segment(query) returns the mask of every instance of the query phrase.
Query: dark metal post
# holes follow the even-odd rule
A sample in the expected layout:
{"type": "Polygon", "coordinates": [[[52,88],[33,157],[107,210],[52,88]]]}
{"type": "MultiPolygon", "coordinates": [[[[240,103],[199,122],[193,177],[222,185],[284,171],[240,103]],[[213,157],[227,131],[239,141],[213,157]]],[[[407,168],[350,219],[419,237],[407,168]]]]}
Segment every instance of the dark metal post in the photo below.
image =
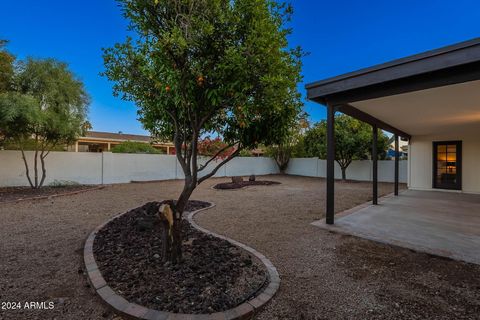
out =
{"type": "Polygon", "coordinates": [[[334,224],[334,172],[335,150],[334,123],[335,110],[333,106],[327,104],[327,155],[326,194],[326,224],[334,224]]]}
{"type": "Polygon", "coordinates": [[[373,135],[372,150],[373,172],[373,197],[372,201],[374,205],[378,205],[378,157],[377,153],[378,129],[376,125],[372,125],[373,131],[373,135]]]}
{"type": "Polygon", "coordinates": [[[399,139],[398,141],[399,138],[397,134],[394,135],[395,139],[395,170],[394,189],[394,195],[397,196],[398,196],[399,188],[399,139]]]}

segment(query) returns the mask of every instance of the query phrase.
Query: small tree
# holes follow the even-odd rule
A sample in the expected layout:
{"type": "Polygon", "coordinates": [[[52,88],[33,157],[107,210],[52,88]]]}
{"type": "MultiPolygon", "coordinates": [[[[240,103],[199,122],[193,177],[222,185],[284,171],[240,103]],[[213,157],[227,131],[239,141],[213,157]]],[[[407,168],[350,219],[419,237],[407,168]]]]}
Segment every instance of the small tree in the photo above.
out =
{"type": "Polygon", "coordinates": [[[309,128],[308,115],[305,113],[300,113],[296,124],[291,127],[287,135],[281,143],[267,147],[266,154],[271,157],[275,160],[278,166],[281,173],[284,173],[288,166],[291,157],[301,157],[305,156],[304,143],[304,135],[305,131],[309,128]]]}
{"type": "MultiPolygon", "coordinates": [[[[335,138],[336,150],[335,159],[339,165],[342,171],[342,180],[346,181],[346,170],[353,160],[362,160],[367,159],[371,154],[372,138],[373,140],[372,128],[369,124],[362,122],[346,115],[340,115],[335,117],[335,138]]],[[[318,157],[325,160],[327,152],[327,135],[326,137],[327,124],[325,120],[322,120],[306,133],[305,140],[305,145],[307,156],[318,157]]],[[[386,156],[386,152],[388,145],[388,138],[380,129],[378,132],[378,143],[377,147],[379,159],[384,159],[386,156]]]]}
{"type": "Polygon", "coordinates": [[[164,259],[174,262],[181,261],[181,219],[189,198],[198,185],[216,173],[219,168],[239,154],[242,149],[253,148],[260,143],[271,144],[283,140],[301,108],[300,96],[297,91],[297,84],[300,79],[300,49],[288,50],[287,36],[290,30],[283,28],[291,13],[291,7],[268,0],[172,0],[166,1],[120,0],[125,17],[130,20],[130,27],[137,35],[136,40],[129,39],[124,43],[104,51],[104,59],[106,68],[105,75],[114,82],[114,91],[125,99],[134,101],[139,108],[139,116],[145,128],[160,139],[174,140],[176,155],[185,176],[184,188],[173,207],[173,219],[168,232],[171,236],[163,252],[164,259]],[[200,166],[198,162],[200,137],[211,134],[221,136],[227,147],[236,150],[218,163],[211,172],[204,172],[208,165],[218,158],[220,151],[200,166]]]}
{"type": "Polygon", "coordinates": [[[51,150],[58,146],[73,143],[82,132],[82,127],[85,121],[88,99],[82,83],[68,70],[66,65],[52,59],[42,60],[29,59],[25,62],[20,63],[13,77],[13,88],[8,92],[0,94],[0,122],[5,138],[13,142],[21,150],[27,178],[31,187],[36,188],[42,187],[46,177],[45,159],[51,150]],[[31,177],[29,161],[26,156],[25,150],[27,146],[34,149],[33,164],[33,178],[31,177]]]}

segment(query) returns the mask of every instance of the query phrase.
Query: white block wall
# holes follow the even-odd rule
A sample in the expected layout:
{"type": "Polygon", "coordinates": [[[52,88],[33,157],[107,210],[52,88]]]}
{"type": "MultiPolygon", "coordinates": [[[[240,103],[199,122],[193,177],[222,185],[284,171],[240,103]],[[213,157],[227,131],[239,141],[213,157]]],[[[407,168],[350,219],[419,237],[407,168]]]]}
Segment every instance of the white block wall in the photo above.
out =
{"type": "MultiPolygon", "coordinates": [[[[326,177],[326,160],[315,158],[296,158],[290,160],[289,165],[286,172],[287,174],[314,177],[326,177]]],[[[360,161],[353,161],[346,170],[347,179],[362,181],[372,181],[372,162],[369,160],[364,160],[360,161]]],[[[380,160],[378,163],[378,180],[382,182],[394,182],[394,160],[380,160]]],[[[407,182],[407,171],[408,161],[402,160],[399,164],[399,180],[402,184],[407,182]]],[[[335,179],[341,179],[341,168],[335,161],[335,179]]]]}
{"type": "MultiPolygon", "coordinates": [[[[184,175],[181,167],[174,155],[128,154],[108,153],[110,152],[98,153],[51,152],[46,159],[47,177],[45,183],[47,185],[55,180],[71,181],[83,184],[102,184],[127,183],[133,181],[144,181],[178,179],[183,179],[184,175]]],[[[274,174],[279,172],[274,160],[266,157],[248,158],[238,158],[234,159],[219,169],[214,177],[219,177],[254,174],[259,175],[274,174]]],[[[0,151],[0,186],[28,186],[28,181],[25,174],[25,169],[20,151],[0,151]]],[[[33,152],[26,152],[27,159],[31,162],[30,168],[31,178],[33,173],[33,152]]],[[[218,163],[213,162],[199,175],[201,176],[211,171],[218,163]]],[[[199,159],[199,163],[205,163],[206,159],[199,159]]]]}

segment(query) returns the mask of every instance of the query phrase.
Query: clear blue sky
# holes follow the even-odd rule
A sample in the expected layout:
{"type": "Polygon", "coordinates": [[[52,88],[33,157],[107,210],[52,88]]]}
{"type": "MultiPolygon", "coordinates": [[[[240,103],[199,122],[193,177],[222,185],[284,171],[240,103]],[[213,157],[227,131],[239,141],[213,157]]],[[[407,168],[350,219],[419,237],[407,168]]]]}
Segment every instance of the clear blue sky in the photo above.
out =
{"type": "MultiPolygon", "coordinates": [[[[301,45],[310,55],[304,58],[304,82],[299,86],[304,93],[304,84],[382,62],[480,36],[480,2],[472,0],[433,0],[371,1],[337,0],[333,1],[307,0],[292,0],[296,12],[292,24],[294,32],[290,39],[292,45],[301,45]]],[[[126,25],[115,0],[90,0],[74,1],[56,0],[36,1],[2,0],[0,15],[0,39],[10,39],[9,50],[20,58],[28,56],[39,57],[53,57],[68,63],[73,71],[83,80],[92,99],[89,118],[95,130],[131,133],[144,133],[136,117],[136,109],[134,105],[113,97],[110,82],[98,75],[103,69],[101,49],[125,40],[126,25]]],[[[314,122],[325,117],[324,107],[306,101],[306,109],[314,122]]]]}

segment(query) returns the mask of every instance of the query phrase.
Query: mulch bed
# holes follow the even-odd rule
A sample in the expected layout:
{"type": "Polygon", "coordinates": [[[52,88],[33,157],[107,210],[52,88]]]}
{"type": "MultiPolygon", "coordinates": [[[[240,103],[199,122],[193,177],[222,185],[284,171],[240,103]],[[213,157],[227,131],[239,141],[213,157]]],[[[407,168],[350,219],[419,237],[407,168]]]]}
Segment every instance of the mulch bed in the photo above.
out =
{"type": "Polygon", "coordinates": [[[95,186],[87,185],[71,185],[67,186],[53,187],[46,186],[39,189],[33,189],[29,187],[0,187],[0,203],[4,202],[8,202],[24,200],[37,198],[42,197],[46,197],[65,194],[78,191],[87,190],[91,188],[95,188],[95,186]]]}
{"type": "Polygon", "coordinates": [[[241,181],[243,182],[233,183],[234,182],[222,183],[218,184],[213,187],[215,189],[227,190],[228,189],[238,189],[243,188],[249,186],[255,186],[262,185],[264,186],[281,184],[280,182],[272,181],[241,181]]]}
{"type": "MultiPolygon", "coordinates": [[[[155,215],[161,202],[150,202],[123,215],[107,224],[97,235],[94,244],[94,255],[102,275],[110,287],[129,301],[153,309],[171,312],[196,314],[223,311],[235,307],[257,293],[267,282],[266,270],[247,253],[226,241],[203,233],[195,229],[184,219],[182,226],[184,239],[183,246],[183,263],[176,265],[161,262],[161,228],[155,215]]],[[[198,201],[190,201],[187,210],[191,211],[209,206],[209,203],[198,201]]]]}

